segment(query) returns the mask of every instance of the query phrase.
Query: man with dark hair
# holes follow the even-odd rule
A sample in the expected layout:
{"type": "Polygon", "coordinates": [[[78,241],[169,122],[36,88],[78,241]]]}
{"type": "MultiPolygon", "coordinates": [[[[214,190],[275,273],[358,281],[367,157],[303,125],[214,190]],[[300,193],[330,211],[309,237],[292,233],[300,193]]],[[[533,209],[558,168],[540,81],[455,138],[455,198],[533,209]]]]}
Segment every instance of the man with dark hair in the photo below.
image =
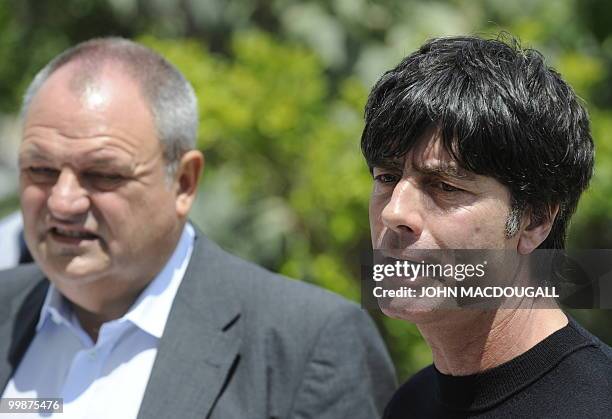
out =
{"type": "Polygon", "coordinates": [[[394,388],[393,366],[371,319],[358,306],[335,295],[299,281],[291,281],[228,254],[204,236],[188,219],[204,162],[202,154],[195,148],[198,123],[196,95],[181,73],[157,53],[126,39],[109,38],[87,41],[61,54],[40,71],[26,92],[23,108],[23,136],[19,151],[20,193],[25,240],[35,262],[0,273],[0,386],[3,398],[63,398],[63,417],[94,418],[372,418],[380,415],[394,388]]]}
{"type": "MultiPolygon", "coordinates": [[[[574,92],[534,49],[521,49],[516,41],[484,40],[473,36],[432,39],[381,77],[374,87],[367,102],[361,148],[375,180],[369,208],[373,248],[402,254],[427,249],[494,249],[519,255],[529,255],[537,249],[563,249],[568,222],[592,174],[594,153],[587,114],[574,92]]],[[[385,418],[512,417],[606,417],[612,410],[612,350],[565,315],[557,306],[541,305],[536,298],[527,306],[448,310],[433,306],[415,308],[414,303],[393,301],[381,306],[386,315],[414,322],[432,350],[434,364],[420,371],[399,389],[386,409],[385,418]]]]}

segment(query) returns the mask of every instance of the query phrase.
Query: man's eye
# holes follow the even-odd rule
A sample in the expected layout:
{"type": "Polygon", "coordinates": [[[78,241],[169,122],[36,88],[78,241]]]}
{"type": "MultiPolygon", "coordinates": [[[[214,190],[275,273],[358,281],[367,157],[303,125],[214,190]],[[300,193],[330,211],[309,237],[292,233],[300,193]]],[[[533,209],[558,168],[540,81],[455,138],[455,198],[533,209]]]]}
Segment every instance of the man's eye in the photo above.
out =
{"type": "Polygon", "coordinates": [[[106,180],[117,181],[122,179],[122,175],[112,174],[92,172],[91,172],[85,174],[86,177],[94,179],[101,179],[106,180]]]}
{"type": "Polygon", "coordinates": [[[384,184],[395,183],[398,181],[399,177],[395,175],[386,173],[381,174],[377,175],[373,178],[378,182],[384,184]]]}
{"type": "Polygon", "coordinates": [[[87,172],[83,174],[83,178],[94,187],[101,189],[111,189],[117,186],[122,183],[125,178],[121,175],[113,173],[87,172]]]}
{"type": "Polygon", "coordinates": [[[448,193],[455,192],[460,192],[463,190],[447,183],[445,182],[439,181],[437,182],[433,182],[432,185],[435,188],[443,192],[450,192],[448,193]]]}
{"type": "Polygon", "coordinates": [[[57,174],[58,170],[52,168],[44,167],[29,167],[28,169],[31,173],[40,174],[57,174]]]}
{"type": "Polygon", "coordinates": [[[59,175],[59,170],[47,167],[30,167],[25,170],[35,182],[41,182],[54,181],[59,175]]]}

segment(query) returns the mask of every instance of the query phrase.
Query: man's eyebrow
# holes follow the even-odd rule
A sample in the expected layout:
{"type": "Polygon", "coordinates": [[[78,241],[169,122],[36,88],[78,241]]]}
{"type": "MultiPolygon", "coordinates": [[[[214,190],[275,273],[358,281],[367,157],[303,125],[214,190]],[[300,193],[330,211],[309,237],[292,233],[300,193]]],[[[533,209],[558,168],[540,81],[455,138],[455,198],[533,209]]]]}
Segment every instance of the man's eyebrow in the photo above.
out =
{"type": "MultiPolygon", "coordinates": [[[[96,153],[90,153],[89,155],[81,156],[78,160],[78,164],[94,167],[102,167],[106,166],[113,167],[126,167],[130,165],[118,156],[110,155],[96,155],[96,153]]],[[[46,162],[51,162],[54,160],[41,150],[36,147],[30,147],[19,153],[18,159],[19,161],[26,160],[36,160],[46,162]]]]}
{"type": "Polygon", "coordinates": [[[374,162],[370,165],[370,169],[372,172],[374,168],[378,168],[396,171],[403,171],[404,167],[404,163],[403,160],[397,159],[381,159],[374,162]]]}
{"type": "Polygon", "coordinates": [[[28,149],[21,151],[18,156],[19,160],[25,158],[37,160],[51,161],[51,160],[47,155],[36,148],[28,148],[28,149]]]}
{"type": "MultiPolygon", "coordinates": [[[[472,181],[476,178],[475,174],[462,168],[455,163],[445,162],[437,162],[433,163],[426,163],[421,165],[413,163],[415,170],[421,174],[459,180],[467,180],[472,181]]],[[[371,165],[371,172],[374,168],[378,168],[397,171],[404,171],[404,161],[397,159],[382,159],[375,162],[371,165]]]]}
{"type": "Polygon", "coordinates": [[[476,178],[474,174],[460,167],[453,163],[438,162],[415,166],[415,170],[423,174],[458,180],[467,180],[472,181],[476,178]]]}
{"type": "Polygon", "coordinates": [[[113,158],[101,157],[102,158],[90,159],[84,159],[80,161],[81,170],[102,171],[109,170],[114,171],[118,171],[126,174],[132,170],[132,166],[127,162],[117,159],[113,158]]]}

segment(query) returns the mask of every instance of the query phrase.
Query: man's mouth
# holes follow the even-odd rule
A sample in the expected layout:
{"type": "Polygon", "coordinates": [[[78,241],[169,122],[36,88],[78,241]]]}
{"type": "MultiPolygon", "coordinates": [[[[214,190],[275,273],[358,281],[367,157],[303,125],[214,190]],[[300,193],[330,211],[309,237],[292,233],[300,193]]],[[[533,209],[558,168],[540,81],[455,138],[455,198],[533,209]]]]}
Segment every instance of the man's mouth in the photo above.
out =
{"type": "Polygon", "coordinates": [[[75,230],[65,229],[58,227],[54,227],[50,229],[52,237],[60,241],[70,243],[79,242],[83,240],[93,240],[98,238],[98,236],[94,234],[87,231],[81,230],[75,230]]]}
{"type": "Polygon", "coordinates": [[[419,249],[374,249],[375,259],[381,263],[393,264],[398,261],[403,264],[405,263],[413,265],[430,264],[442,264],[443,257],[449,252],[441,249],[427,249],[423,250],[419,249]]]}

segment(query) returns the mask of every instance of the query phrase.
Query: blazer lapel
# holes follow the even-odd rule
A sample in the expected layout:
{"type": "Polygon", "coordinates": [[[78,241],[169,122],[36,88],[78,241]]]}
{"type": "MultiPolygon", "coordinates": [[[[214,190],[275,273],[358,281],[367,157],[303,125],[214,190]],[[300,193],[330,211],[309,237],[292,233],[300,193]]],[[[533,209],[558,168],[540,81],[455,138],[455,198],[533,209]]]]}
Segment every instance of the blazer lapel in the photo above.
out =
{"type": "Polygon", "coordinates": [[[14,301],[2,302],[2,305],[9,314],[1,317],[0,324],[0,389],[4,389],[17,367],[32,340],[35,333],[35,329],[48,287],[48,280],[40,280],[33,288],[29,287],[24,294],[13,299],[14,301]]]}
{"type": "Polygon", "coordinates": [[[157,355],[141,405],[138,418],[163,417],[207,417],[231,375],[232,366],[237,359],[241,341],[239,328],[240,306],[234,297],[237,291],[231,288],[232,281],[224,279],[224,264],[228,256],[198,231],[191,260],[176,296],[162,337],[159,343],[157,355]]]}

